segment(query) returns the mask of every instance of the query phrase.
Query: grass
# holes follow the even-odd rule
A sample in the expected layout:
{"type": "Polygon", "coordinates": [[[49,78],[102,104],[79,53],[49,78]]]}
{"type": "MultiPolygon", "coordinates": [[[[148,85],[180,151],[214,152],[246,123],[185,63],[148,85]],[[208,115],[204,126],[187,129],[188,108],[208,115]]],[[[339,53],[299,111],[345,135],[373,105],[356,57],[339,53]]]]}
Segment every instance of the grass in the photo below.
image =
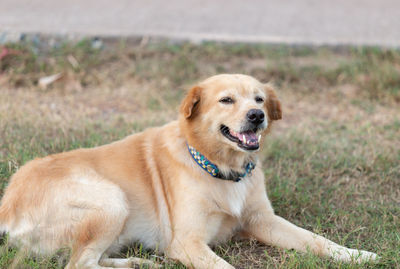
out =
{"type": "MultiPolygon", "coordinates": [[[[276,124],[261,155],[266,178],[266,187],[276,213],[296,224],[352,248],[358,248],[377,252],[382,258],[378,264],[344,264],[306,254],[263,245],[253,241],[231,241],[214,249],[217,253],[237,268],[400,268],[400,51],[375,48],[319,48],[253,45],[227,45],[208,43],[200,45],[163,43],[140,46],[122,42],[99,49],[92,48],[89,40],[75,44],[66,43],[53,48],[38,48],[30,44],[10,44],[6,46],[14,52],[0,60],[0,182],[2,191],[16,169],[32,158],[82,147],[90,147],[110,142],[152,126],[159,125],[176,117],[178,105],[188,86],[203,78],[222,72],[250,74],[263,81],[272,81],[277,87],[284,110],[284,119],[276,124]],[[46,89],[37,86],[40,77],[63,72],[63,78],[46,89]]],[[[62,268],[69,251],[58,253],[52,257],[34,258],[8,245],[6,237],[0,247],[0,268],[62,268]]],[[[162,263],[165,268],[184,268],[136,245],[121,254],[127,256],[132,255],[154,259],[162,263]]]]}

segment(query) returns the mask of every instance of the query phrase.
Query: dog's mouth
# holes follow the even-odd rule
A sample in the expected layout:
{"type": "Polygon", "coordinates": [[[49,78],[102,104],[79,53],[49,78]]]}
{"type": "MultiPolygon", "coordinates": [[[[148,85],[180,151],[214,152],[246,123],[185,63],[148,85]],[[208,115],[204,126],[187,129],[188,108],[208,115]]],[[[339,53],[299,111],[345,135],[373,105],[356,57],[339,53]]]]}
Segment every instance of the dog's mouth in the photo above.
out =
{"type": "Polygon", "coordinates": [[[256,132],[257,130],[258,129],[243,131],[245,132],[236,132],[232,130],[228,129],[230,128],[224,125],[221,125],[220,129],[222,134],[228,139],[233,142],[237,143],[238,147],[243,148],[241,149],[252,151],[250,150],[255,150],[259,149],[259,145],[261,137],[261,135],[257,136],[256,132]]]}

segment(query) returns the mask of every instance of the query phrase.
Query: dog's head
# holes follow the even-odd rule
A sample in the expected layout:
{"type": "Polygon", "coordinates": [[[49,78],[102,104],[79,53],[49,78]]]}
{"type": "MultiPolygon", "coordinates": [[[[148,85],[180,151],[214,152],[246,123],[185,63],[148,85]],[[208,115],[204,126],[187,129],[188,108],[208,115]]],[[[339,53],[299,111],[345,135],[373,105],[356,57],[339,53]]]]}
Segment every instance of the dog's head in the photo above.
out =
{"type": "Polygon", "coordinates": [[[227,150],[251,154],[259,149],[264,136],[271,125],[272,121],[281,119],[282,115],[280,102],[271,86],[263,84],[252,77],[244,75],[231,75],[225,74],[211,77],[195,86],[188,93],[181,105],[180,125],[189,143],[200,151],[205,153],[207,152],[211,153],[222,152],[227,150]]]}

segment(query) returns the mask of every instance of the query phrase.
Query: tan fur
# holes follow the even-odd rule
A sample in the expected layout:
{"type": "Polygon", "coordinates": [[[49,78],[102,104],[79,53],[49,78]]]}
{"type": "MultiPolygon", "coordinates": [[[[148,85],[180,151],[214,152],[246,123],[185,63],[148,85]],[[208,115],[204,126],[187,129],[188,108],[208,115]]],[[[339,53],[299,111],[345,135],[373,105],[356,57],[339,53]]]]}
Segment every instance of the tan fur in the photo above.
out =
{"type": "Polygon", "coordinates": [[[346,261],[361,261],[377,258],[373,253],[348,249],[298,227],[275,215],[266,194],[262,169],[256,153],[240,149],[221,134],[219,125],[223,124],[234,130],[239,130],[245,121],[246,113],[251,109],[261,109],[268,115],[266,128],[262,132],[262,143],[274,120],[282,119],[281,105],[273,89],[251,77],[243,75],[218,75],[201,82],[190,90],[182,103],[178,120],[157,128],[153,128],[107,145],[90,149],[80,149],[33,160],[21,168],[12,178],[1,203],[0,212],[0,225],[13,242],[27,247],[38,253],[50,253],[61,247],[67,246],[73,248],[68,268],[109,268],[101,266],[129,267],[136,263],[147,262],[136,258],[122,259],[109,259],[106,255],[135,240],[143,243],[145,247],[154,248],[190,267],[197,268],[234,268],[213,252],[209,246],[223,242],[239,232],[258,239],[262,242],[303,251],[310,250],[319,255],[329,256],[346,261]],[[190,144],[218,166],[225,173],[231,170],[243,171],[243,164],[251,160],[257,163],[256,169],[240,182],[227,181],[211,177],[194,162],[187,149],[186,143],[190,144]],[[230,96],[235,99],[235,104],[222,104],[218,101],[225,96],[230,96]],[[254,99],[257,94],[265,100],[258,104],[254,99]]]}

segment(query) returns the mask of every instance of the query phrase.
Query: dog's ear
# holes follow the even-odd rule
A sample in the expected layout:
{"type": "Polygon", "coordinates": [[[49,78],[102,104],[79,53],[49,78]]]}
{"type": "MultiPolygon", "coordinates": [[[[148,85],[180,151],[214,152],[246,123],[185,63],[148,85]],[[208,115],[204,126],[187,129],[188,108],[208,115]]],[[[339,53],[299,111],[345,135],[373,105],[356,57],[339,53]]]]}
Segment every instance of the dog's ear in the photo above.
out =
{"type": "Polygon", "coordinates": [[[265,103],[270,120],[277,120],[282,119],[282,115],[281,104],[276,95],[275,91],[269,84],[265,85],[265,90],[267,95],[267,99],[265,103]]]}
{"type": "Polygon", "coordinates": [[[201,94],[202,88],[198,86],[194,86],[194,87],[190,89],[188,93],[182,102],[180,107],[180,111],[183,116],[188,119],[194,116],[199,105],[200,101],[201,94]]]}

